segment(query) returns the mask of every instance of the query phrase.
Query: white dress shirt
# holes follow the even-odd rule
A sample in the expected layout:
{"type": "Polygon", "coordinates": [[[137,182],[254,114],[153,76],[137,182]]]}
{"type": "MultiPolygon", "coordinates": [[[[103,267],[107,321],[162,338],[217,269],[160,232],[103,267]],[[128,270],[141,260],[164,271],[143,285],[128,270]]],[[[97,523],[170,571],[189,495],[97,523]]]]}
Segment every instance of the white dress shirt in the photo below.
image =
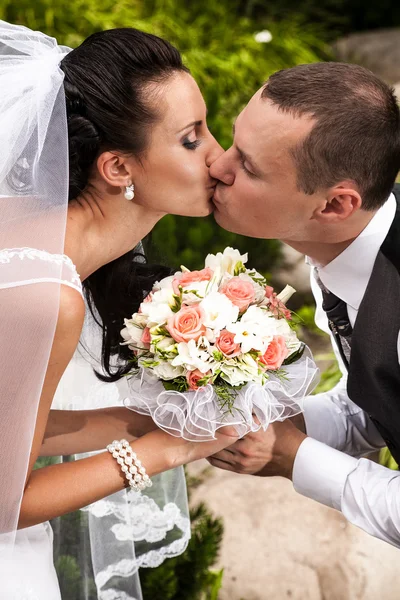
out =
{"type": "MultiPolygon", "coordinates": [[[[294,463],[293,482],[296,491],[321,503],[341,511],[349,521],[371,534],[400,548],[400,472],[391,470],[362,457],[375,450],[384,447],[385,443],[366,413],[351,401],[347,394],[347,372],[337,349],[336,343],[331,335],[331,341],[342,372],[342,379],[331,391],[306,398],[304,414],[308,436],[300,446],[294,463]]],[[[335,259],[326,266],[318,266],[318,274],[323,284],[337,296],[346,302],[350,322],[353,327],[372,271],[377,254],[392,224],[396,208],[395,198],[392,194],[386,203],[379,209],[363,232],[335,259]]],[[[315,321],[320,329],[330,334],[327,317],[322,308],[322,294],[311,271],[311,284],[317,307],[315,321]]]]}

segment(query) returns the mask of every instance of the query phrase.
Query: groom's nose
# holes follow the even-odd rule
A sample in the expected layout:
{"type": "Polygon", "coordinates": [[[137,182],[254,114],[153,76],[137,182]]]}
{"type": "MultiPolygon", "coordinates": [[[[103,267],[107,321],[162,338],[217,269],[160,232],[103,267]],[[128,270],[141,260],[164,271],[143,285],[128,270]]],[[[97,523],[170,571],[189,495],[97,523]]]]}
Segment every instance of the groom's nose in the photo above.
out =
{"type": "Polygon", "coordinates": [[[218,157],[210,166],[210,176],[215,179],[217,179],[226,185],[231,186],[235,180],[234,173],[230,166],[231,161],[230,158],[230,149],[229,149],[218,157]]]}

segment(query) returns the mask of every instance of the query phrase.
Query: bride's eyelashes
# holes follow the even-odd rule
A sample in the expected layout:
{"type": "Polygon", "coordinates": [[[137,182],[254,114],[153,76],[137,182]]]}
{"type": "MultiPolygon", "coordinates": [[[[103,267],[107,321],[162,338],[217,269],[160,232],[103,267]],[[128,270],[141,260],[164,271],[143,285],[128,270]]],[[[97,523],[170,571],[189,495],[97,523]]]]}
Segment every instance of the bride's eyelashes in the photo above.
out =
{"type": "Polygon", "coordinates": [[[191,141],[187,138],[186,137],[183,141],[183,146],[188,149],[190,150],[194,150],[201,144],[201,140],[197,139],[193,141],[191,141]]]}

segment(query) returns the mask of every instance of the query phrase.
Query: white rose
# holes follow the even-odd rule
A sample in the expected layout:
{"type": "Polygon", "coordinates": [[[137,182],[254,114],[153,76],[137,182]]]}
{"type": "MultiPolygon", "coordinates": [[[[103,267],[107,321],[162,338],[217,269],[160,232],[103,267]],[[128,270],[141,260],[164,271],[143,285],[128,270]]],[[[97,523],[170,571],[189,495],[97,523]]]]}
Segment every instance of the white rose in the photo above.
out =
{"type": "Polygon", "coordinates": [[[141,310],[143,315],[147,317],[150,328],[156,325],[165,324],[170,317],[174,314],[171,308],[174,304],[173,293],[172,289],[162,289],[153,293],[152,302],[141,303],[141,310]]]}
{"type": "Polygon", "coordinates": [[[164,352],[171,352],[174,350],[176,343],[173,339],[173,338],[165,336],[155,336],[157,337],[152,337],[152,343],[156,349],[158,349],[164,352]]]}
{"type": "Polygon", "coordinates": [[[237,364],[223,363],[220,368],[221,368],[221,378],[228,382],[230,385],[235,386],[242,385],[250,381],[249,375],[239,368],[237,364]]]}
{"type": "Polygon", "coordinates": [[[157,377],[164,380],[171,380],[177,377],[181,376],[185,374],[185,369],[181,366],[173,366],[170,362],[166,361],[160,361],[160,363],[152,368],[152,370],[157,377]]]}
{"type": "Polygon", "coordinates": [[[144,328],[138,326],[130,320],[124,318],[125,327],[120,331],[122,338],[126,341],[121,344],[128,345],[129,348],[134,351],[140,351],[148,348],[141,340],[143,334],[144,328]]]}
{"type": "Polygon", "coordinates": [[[143,334],[143,328],[138,326],[130,320],[124,319],[125,328],[122,329],[120,333],[125,342],[126,343],[131,345],[135,344],[136,346],[139,342],[143,334]]]}
{"type": "Polygon", "coordinates": [[[204,281],[194,282],[183,288],[183,294],[182,301],[187,305],[195,304],[199,302],[206,297],[206,295],[214,291],[218,291],[218,285],[215,281],[211,280],[209,281],[204,281]]]}
{"type": "Polygon", "coordinates": [[[223,253],[218,253],[215,255],[211,254],[207,255],[205,263],[205,267],[209,267],[215,271],[218,267],[223,272],[227,272],[234,276],[235,268],[239,262],[243,264],[247,262],[248,258],[248,254],[241,255],[239,251],[230,247],[226,247],[223,253]]]}
{"type": "Polygon", "coordinates": [[[162,289],[172,289],[172,282],[174,278],[174,275],[166,277],[159,282],[156,282],[153,288],[153,292],[158,291],[162,289]]]}
{"type": "Polygon", "coordinates": [[[288,323],[285,319],[276,319],[276,325],[275,323],[276,331],[276,335],[281,335],[285,337],[286,338],[290,336],[293,332],[288,323]]]}
{"type": "Polygon", "coordinates": [[[129,321],[134,325],[138,327],[145,328],[147,325],[148,320],[146,316],[141,313],[134,313],[129,321]]]}
{"type": "Polygon", "coordinates": [[[201,301],[200,306],[203,309],[205,316],[203,321],[205,326],[210,329],[220,331],[226,327],[226,325],[236,321],[239,315],[239,310],[225,295],[218,292],[212,292],[211,294],[207,295],[205,299],[201,301]]]}

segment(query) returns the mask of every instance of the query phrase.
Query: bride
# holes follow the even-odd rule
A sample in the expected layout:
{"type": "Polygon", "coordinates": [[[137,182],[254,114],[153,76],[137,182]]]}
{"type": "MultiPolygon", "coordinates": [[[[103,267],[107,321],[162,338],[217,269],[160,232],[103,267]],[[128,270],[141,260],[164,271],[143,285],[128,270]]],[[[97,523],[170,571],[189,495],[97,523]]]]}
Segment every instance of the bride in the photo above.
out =
{"type": "MultiPolygon", "coordinates": [[[[143,489],[154,477],[192,461],[215,453],[234,441],[230,431],[222,431],[213,443],[191,443],[158,430],[150,420],[120,406],[95,410],[50,411],[55,395],[67,391],[75,395],[85,383],[78,376],[83,363],[90,366],[92,381],[100,385],[103,396],[115,389],[122,389],[130,366],[126,346],[119,346],[123,317],[136,311],[156,280],[168,274],[165,268],[147,265],[134,249],[166,213],[202,217],[210,213],[214,183],[207,168],[222,150],[206,127],[206,106],[199,90],[176,49],[160,38],[127,27],[94,34],[74,50],[58,46],[55,40],[37,32],[0,22],[0,305],[0,411],[2,426],[0,440],[0,599],[56,600],[61,597],[52,559],[50,519],[91,505],[130,487],[117,459],[123,455],[117,448],[105,449],[114,440],[127,439],[126,450],[141,473],[138,486],[143,489]],[[33,469],[38,457],[79,454],[93,453],[80,460],[33,469]],[[84,334],[88,321],[98,329],[86,347],[84,334]],[[97,347],[89,347],[92,339],[98,339],[97,347]],[[85,351],[79,352],[80,341],[85,351]]],[[[104,575],[96,580],[101,598],[133,598],[131,588],[116,595],[111,588],[99,590],[108,579],[104,575]]],[[[133,485],[131,505],[142,495],[133,485]]],[[[105,562],[112,547],[102,547],[105,562]]],[[[119,538],[133,546],[132,537],[119,538]]]]}

